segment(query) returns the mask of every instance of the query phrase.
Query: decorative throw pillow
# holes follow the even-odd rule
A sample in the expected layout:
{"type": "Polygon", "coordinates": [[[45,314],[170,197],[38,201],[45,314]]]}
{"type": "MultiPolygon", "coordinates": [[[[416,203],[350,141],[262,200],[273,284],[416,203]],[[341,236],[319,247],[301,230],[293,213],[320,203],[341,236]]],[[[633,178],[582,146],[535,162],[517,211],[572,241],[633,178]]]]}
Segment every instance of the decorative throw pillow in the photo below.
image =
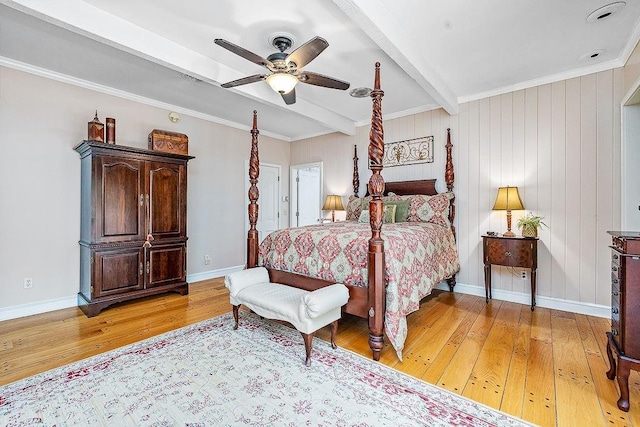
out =
{"type": "Polygon", "coordinates": [[[387,206],[396,205],[395,216],[395,223],[402,222],[407,222],[409,211],[410,200],[385,200],[383,205],[387,206]]]}
{"type": "Polygon", "coordinates": [[[410,202],[409,213],[407,221],[422,222],[428,222],[448,227],[450,226],[448,215],[450,201],[454,198],[454,193],[448,192],[432,196],[418,195],[411,196],[410,202]]]}
{"type": "Polygon", "coordinates": [[[370,201],[373,199],[372,196],[367,196],[362,198],[361,199],[361,204],[362,202],[361,209],[364,210],[368,210],[369,208],[370,201]]]}
{"type": "MultiPolygon", "coordinates": [[[[389,206],[384,206],[383,221],[385,223],[394,223],[396,214],[396,205],[387,205],[389,206]]],[[[358,222],[363,223],[370,223],[370,217],[369,210],[362,210],[358,222]]]]}
{"type": "Polygon", "coordinates": [[[346,209],[346,220],[356,221],[359,220],[360,215],[362,210],[362,203],[361,199],[353,195],[349,196],[349,197],[346,209]]]}

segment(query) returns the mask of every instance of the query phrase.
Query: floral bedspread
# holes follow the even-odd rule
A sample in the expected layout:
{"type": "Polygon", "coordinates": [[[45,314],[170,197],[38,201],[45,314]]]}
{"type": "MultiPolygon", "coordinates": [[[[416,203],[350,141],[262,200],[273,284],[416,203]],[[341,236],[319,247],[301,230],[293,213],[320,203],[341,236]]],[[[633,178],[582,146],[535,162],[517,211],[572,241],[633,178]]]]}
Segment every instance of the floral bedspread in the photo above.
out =
{"type": "MultiPolygon", "coordinates": [[[[422,222],[384,223],[382,231],[385,253],[385,274],[387,282],[386,298],[385,331],[401,360],[407,332],[406,316],[419,308],[420,300],[431,293],[433,287],[446,278],[458,272],[460,268],[455,239],[450,229],[436,224],[422,222]]],[[[259,246],[259,263],[267,267],[354,286],[367,286],[368,277],[367,270],[368,242],[371,235],[370,224],[348,221],[283,229],[268,235],[259,246]]]]}

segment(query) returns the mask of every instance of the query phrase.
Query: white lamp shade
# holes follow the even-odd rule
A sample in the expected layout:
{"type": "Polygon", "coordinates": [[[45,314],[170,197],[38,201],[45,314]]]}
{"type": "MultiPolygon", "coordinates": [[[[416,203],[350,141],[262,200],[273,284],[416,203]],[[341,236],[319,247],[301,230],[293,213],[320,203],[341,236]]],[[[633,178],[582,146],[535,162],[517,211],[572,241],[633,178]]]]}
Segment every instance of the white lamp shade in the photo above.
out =
{"type": "Polygon", "coordinates": [[[285,94],[290,92],[295,87],[298,82],[298,78],[288,73],[281,72],[269,75],[266,79],[267,82],[273,90],[281,94],[285,94]]]}

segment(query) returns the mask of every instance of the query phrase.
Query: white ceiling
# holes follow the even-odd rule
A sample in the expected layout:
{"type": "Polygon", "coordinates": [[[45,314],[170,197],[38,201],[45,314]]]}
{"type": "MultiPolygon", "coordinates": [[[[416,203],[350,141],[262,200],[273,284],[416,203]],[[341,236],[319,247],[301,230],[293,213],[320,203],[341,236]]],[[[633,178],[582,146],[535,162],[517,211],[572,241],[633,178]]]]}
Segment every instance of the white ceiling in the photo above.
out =
{"type": "Polygon", "coordinates": [[[626,0],[622,10],[596,22],[587,22],[587,16],[612,0],[480,0],[282,0],[275,2],[248,0],[205,1],[201,0],[0,0],[0,64],[32,71],[117,94],[241,128],[250,127],[252,110],[258,110],[261,133],[292,141],[333,131],[354,134],[356,126],[370,122],[371,101],[349,96],[348,92],[302,84],[297,86],[297,103],[288,107],[264,81],[225,90],[219,84],[268,71],[214,44],[214,38],[223,38],[265,58],[277,50],[268,43],[271,35],[285,31],[296,39],[292,50],[317,35],[329,41],[329,47],[303,69],[351,82],[351,88],[372,87],[374,63],[380,61],[384,118],[392,118],[441,107],[456,115],[459,103],[624,65],[640,36],[640,0],[626,0]]]}

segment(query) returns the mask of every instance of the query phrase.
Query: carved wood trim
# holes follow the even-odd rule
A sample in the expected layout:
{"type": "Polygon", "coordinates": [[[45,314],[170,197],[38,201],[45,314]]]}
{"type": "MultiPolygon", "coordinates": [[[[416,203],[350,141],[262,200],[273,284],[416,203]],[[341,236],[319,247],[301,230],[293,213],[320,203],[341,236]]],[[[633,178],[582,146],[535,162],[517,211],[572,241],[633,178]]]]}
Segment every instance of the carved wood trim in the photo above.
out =
{"type": "MultiPolygon", "coordinates": [[[[451,141],[451,135],[450,128],[447,128],[447,142],[445,146],[446,148],[446,157],[445,180],[448,192],[453,192],[455,176],[453,163],[452,156],[452,151],[453,145],[451,141]]],[[[450,201],[448,217],[455,240],[456,237],[456,232],[454,224],[455,214],[455,194],[454,198],[450,201]]]]}
{"type": "Polygon", "coordinates": [[[380,88],[380,63],[376,61],[375,68],[374,88],[370,95],[373,101],[372,110],[372,117],[368,151],[370,167],[372,171],[368,186],[372,197],[369,208],[372,234],[369,243],[368,258],[369,320],[369,345],[373,352],[373,360],[379,360],[383,344],[384,315],[385,311],[385,266],[384,243],[381,237],[381,232],[383,220],[383,205],[382,198],[385,187],[384,179],[381,174],[383,168],[382,163],[384,155],[384,135],[382,119],[381,104],[384,93],[380,88]]]}
{"type": "Polygon", "coordinates": [[[358,166],[357,145],[354,145],[354,153],[353,162],[354,160],[353,169],[353,181],[352,179],[353,189],[355,197],[359,197],[359,188],[360,184],[359,177],[358,166]]]}
{"type": "Polygon", "coordinates": [[[253,110],[253,125],[251,131],[252,138],[251,145],[251,151],[249,163],[249,173],[250,187],[248,191],[249,202],[248,209],[248,213],[250,226],[247,238],[247,268],[252,268],[258,266],[258,232],[256,228],[256,224],[258,219],[258,206],[257,201],[259,197],[258,183],[259,171],[258,137],[259,131],[257,127],[257,111],[253,110]]]}

